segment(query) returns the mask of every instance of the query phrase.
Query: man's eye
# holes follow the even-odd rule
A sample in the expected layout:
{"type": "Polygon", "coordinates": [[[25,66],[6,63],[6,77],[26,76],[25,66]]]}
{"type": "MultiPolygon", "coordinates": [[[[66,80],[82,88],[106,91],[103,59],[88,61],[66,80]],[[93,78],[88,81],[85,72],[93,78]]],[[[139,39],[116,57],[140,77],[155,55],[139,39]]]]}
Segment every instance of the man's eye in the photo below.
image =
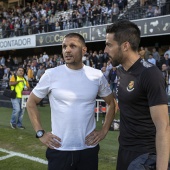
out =
{"type": "Polygon", "coordinates": [[[75,45],[71,45],[71,48],[75,48],[76,46],[75,45]]]}

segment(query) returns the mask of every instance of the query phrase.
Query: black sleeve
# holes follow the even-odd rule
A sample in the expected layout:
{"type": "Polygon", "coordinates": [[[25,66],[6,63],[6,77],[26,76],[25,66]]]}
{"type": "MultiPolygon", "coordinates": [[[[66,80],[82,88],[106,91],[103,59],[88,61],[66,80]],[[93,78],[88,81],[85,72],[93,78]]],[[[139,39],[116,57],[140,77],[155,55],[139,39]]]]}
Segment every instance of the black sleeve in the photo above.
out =
{"type": "Polygon", "coordinates": [[[147,93],[148,102],[149,106],[153,106],[161,104],[166,104],[168,103],[167,98],[165,86],[165,82],[162,74],[160,70],[155,66],[148,68],[141,74],[141,83],[140,81],[143,90],[147,93]]]}

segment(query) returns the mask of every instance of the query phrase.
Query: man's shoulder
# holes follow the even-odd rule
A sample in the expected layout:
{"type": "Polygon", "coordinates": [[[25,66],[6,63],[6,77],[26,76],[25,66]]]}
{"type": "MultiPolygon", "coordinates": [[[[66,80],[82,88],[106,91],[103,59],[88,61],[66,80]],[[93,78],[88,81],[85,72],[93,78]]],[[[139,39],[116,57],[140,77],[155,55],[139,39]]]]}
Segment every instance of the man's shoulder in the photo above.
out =
{"type": "Polygon", "coordinates": [[[53,68],[50,68],[44,71],[49,74],[54,74],[52,73],[57,74],[57,72],[62,71],[63,71],[65,66],[63,65],[58,66],[53,68]]]}
{"type": "Polygon", "coordinates": [[[86,70],[92,73],[92,72],[97,73],[101,73],[101,70],[88,66],[85,65],[84,68],[86,70]]]}

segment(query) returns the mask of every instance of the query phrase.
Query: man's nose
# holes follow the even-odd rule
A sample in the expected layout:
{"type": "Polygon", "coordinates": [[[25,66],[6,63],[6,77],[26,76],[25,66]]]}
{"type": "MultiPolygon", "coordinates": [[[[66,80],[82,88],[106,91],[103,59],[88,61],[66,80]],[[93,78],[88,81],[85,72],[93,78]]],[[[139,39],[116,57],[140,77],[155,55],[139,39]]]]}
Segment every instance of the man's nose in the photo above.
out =
{"type": "Polygon", "coordinates": [[[71,50],[71,49],[68,45],[65,49],[66,52],[70,52],[71,50]]]}

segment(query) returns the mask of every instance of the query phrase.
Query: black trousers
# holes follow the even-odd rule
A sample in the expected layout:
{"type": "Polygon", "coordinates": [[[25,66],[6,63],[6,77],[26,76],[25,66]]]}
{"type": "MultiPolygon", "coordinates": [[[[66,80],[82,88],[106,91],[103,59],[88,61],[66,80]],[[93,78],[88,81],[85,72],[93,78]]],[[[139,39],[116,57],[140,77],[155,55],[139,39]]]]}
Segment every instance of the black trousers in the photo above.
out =
{"type": "Polygon", "coordinates": [[[120,147],[119,148],[117,161],[117,165],[116,170],[127,170],[130,163],[136,158],[142,154],[144,153],[139,152],[131,151],[123,149],[120,147]]]}
{"type": "Polygon", "coordinates": [[[97,147],[76,151],[61,151],[53,149],[48,148],[46,152],[46,156],[48,160],[48,170],[98,170],[98,159],[99,145],[95,146],[97,147]]]}

